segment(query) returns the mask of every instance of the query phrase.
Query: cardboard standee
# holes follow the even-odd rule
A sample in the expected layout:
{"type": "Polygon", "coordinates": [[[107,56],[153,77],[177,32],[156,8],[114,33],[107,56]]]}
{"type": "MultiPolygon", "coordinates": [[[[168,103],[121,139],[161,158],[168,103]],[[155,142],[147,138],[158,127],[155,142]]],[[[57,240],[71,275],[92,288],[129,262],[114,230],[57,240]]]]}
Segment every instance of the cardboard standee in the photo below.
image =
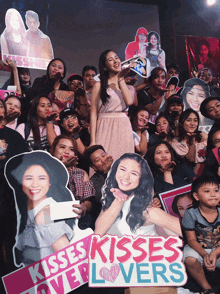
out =
{"type": "Polygon", "coordinates": [[[112,287],[169,286],[173,287],[184,285],[186,281],[186,277],[185,268],[182,262],[182,253],[180,249],[182,242],[176,235],[181,235],[180,221],[178,217],[171,216],[165,212],[151,206],[153,191],[153,176],[146,161],[140,156],[136,154],[126,153],[114,162],[109,172],[102,190],[102,198],[103,210],[96,222],[96,226],[95,233],[92,237],[89,256],[89,287],[112,287]],[[158,234],[164,234],[164,236],[158,234]]]}
{"type": "Polygon", "coordinates": [[[14,193],[17,216],[17,229],[16,242],[13,249],[14,264],[17,266],[23,265],[24,267],[3,277],[6,293],[10,294],[23,293],[38,293],[43,290],[48,291],[53,294],[58,288],[62,290],[64,294],[84,284],[88,281],[88,256],[91,234],[94,232],[90,229],[80,230],[78,226],[78,219],[73,219],[74,212],[71,213],[73,200],[76,202],[72,193],[67,187],[68,179],[68,173],[66,168],[63,163],[48,153],[43,151],[33,151],[17,155],[8,160],[5,166],[5,176],[14,193]],[[50,204],[56,204],[62,212],[62,220],[60,220],[61,213],[54,215],[54,209],[52,208],[53,215],[50,219],[50,204]],[[70,201],[69,214],[66,213],[65,201],[70,201]]]}
{"type": "Polygon", "coordinates": [[[52,45],[49,37],[42,32],[39,28],[40,24],[38,14],[35,12],[30,10],[26,11],[25,18],[26,24],[28,29],[26,30],[23,20],[19,12],[16,9],[12,8],[6,11],[5,18],[5,23],[6,27],[1,36],[1,40],[2,58],[5,62],[7,57],[16,61],[18,67],[23,67],[39,69],[46,69],[48,64],[54,57],[52,45]]]}
{"type": "Polygon", "coordinates": [[[67,247],[48,256],[28,266],[22,268],[2,278],[7,294],[16,294],[25,293],[34,294],[38,293],[44,289],[47,293],[56,294],[59,289],[63,294],[68,293],[72,290],[75,289],[88,282],[88,255],[91,237],[91,232],[87,237],[83,238],[79,241],[72,244],[67,247]]]}
{"type": "Polygon", "coordinates": [[[17,91],[5,90],[0,90],[0,99],[2,100],[6,99],[9,95],[14,95],[18,96],[16,92],[17,91]]]}
{"type": "Polygon", "coordinates": [[[109,235],[108,234],[102,237],[96,235],[92,235],[89,257],[89,287],[123,287],[158,286],[172,286],[172,287],[184,285],[187,280],[184,264],[182,262],[183,252],[178,248],[182,246],[182,242],[177,236],[171,236],[166,239],[160,236],[153,237],[147,236],[139,236],[135,238],[131,236],[125,236],[121,237],[109,235]]]}
{"type": "MultiPolygon", "coordinates": [[[[163,206],[164,210],[171,215],[180,217],[180,213],[178,212],[177,214],[178,208],[178,207],[173,208],[175,198],[184,197],[184,195],[189,195],[191,191],[191,184],[185,186],[170,190],[159,194],[159,197],[163,206]]],[[[191,200],[191,204],[192,206],[192,202],[191,200]]],[[[182,209],[183,211],[183,206],[182,209]]]]}
{"type": "Polygon", "coordinates": [[[199,114],[200,126],[204,126],[211,125],[214,123],[211,119],[206,118],[201,114],[200,110],[200,106],[203,101],[208,97],[210,96],[210,88],[206,82],[201,79],[197,78],[192,78],[185,81],[185,82],[182,90],[180,94],[182,97],[184,105],[184,110],[190,108],[197,112],[199,114]]]}

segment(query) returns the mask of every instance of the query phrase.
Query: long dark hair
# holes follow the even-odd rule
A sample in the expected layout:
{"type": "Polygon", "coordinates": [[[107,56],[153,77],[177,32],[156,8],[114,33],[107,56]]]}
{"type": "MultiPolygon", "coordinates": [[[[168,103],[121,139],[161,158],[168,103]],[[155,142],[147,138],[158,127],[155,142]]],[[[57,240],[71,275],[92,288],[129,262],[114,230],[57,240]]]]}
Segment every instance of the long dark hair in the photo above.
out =
{"type": "Polygon", "coordinates": [[[147,110],[143,107],[135,106],[134,107],[133,105],[132,110],[130,113],[130,119],[132,127],[132,129],[135,122],[137,119],[138,114],[140,111],[144,111],[148,113],[149,114],[147,110]]]}
{"type": "Polygon", "coordinates": [[[182,194],[175,196],[175,197],[172,203],[172,208],[173,212],[179,216],[180,217],[181,217],[177,206],[178,200],[186,196],[192,200],[192,204],[193,202],[193,198],[191,197],[191,193],[189,192],[182,194]]]}
{"type": "Polygon", "coordinates": [[[55,58],[53,59],[52,59],[49,63],[47,67],[47,73],[45,77],[48,81],[49,79],[49,70],[50,66],[53,62],[57,60],[63,63],[64,68],[64,72],[62,77],[59,79],[62,80],[65,78],[66,74],[66,65],[64,61],[60,58],[55,58]]]}
{"type": "Polygon", "coordinates": [[[194,86],[198,85],[201,86],[205,93],[206,97],[206,98],[210,96],[210,88],[206,82],[201,79],[197,78],[192,78],[188,80],[184,83],[184,84],[183,88],[180,94],[183,100],[183,102],[185,105],[186,109],[190,108],[190,107],[186,99],[186,96],[187,94],[193,87],[194,86]]]}
{"type": "MultiPolygon", "coordinates": [[[[181,142],[185,137],[187,133],[184,128],[183,126],[185,121],[190,115],[192,113],[194,113],[196,116],[198,121],[198,125],[196,130],[196,134],[195,138],[197,142],[200,142],[201,140],[201,131],[198,130],[199,126],[199,114],[197,112],[190,108],[188,108],[180,115],[178,128],[179,132],[179,134],[178,141],[181,142]]],[[[190,138],[189,143],[191,146],[193,138],[190,138]]]]}
{"type": "Polygon", "coordinates": [[[150,42],[150,38],[154,35],[156,36],[157,40],[157,50],[161,50],[160,43],[160,37],[158,33],[153,31],[151,31],[148,36],[148,40],[149,44],[147,48],[147,53],[149,53],[152,48],[152,44],[150,42]]]}
{"type": "Polygon", "coordinates": [[[171,155],[171,161],[177,162],[177,156],[174,150],[171,146],[167,141],[160,141],[151,145],[148,150],[144,158],[146,159],[154,176],[158,174],[159,173],[161,173],[160,169],[161,167],[155,163],[155,158],[154,160],[156,150],[158,146],[162,145],[166,145],[171,155]]]}
{"type": "MultiPolygon", "coordinates": [[[[119,165],[122,160],[127,159],[135,160],[136,162],[140,164],[141,168],[141,176],[138,187],[132,191],[125,192],[123,193],[130,195],[133,191],[134,197],[131,202],[129,211],[126,218],[126,221],[130,227],[131,231],[134,232],[141,226],[144,225],[143,212],[150,204],[152,199],[152,195],[154,183],[153,177],[146,161],[142,157],[137,154],[133,153],[126,153],[119,158],[119,159],[115,161],[110,170],[104,186],[102,192],[103,197],[102,202],[102,207],[104,211],[108,209],[111,205],[115,198],[110,190],[112,188],[118,188],[118,184],[115,177],[119,165]]],[[[122,216],[122,210],[118,217],[121,218],[122,216]]]]}
{"type": "Polygon", "coordinates": [[[106,65],[105,66],[106,58],[107,54],[113,50],[106,50],[100,55],[99,62],[100,82],[101,80],[101,90],[100,97],[103,104],[103,105],[107,102],[109,97],[111,97],[107,94],[108,82],[109,74],[107,70],[105,69],[106,65]]]}
{"type": "MultiPolygon", "coordinates": [[[[30,72],[28,68],[22,68],[18,67],[17,70],[18,70],[18,74],[20,85],[22,92],[25,91],[26,88],[25,87],[22,83],[22,81],[20,75],[24,74],[25,73],[31,78],[30,72]]],[[[9,83],[10,85],[14,85],[14,75],[12,70],[10,77],[9,83]]],[[[31,85],[31,80],[30,78],[29,85],[31,85]]]]}
{"type": "Polygon", "coordinates": [[[208,57],[211,58],[212,58],[212,55],[210,51],[210,44],[207,40],[203,39],[199,42],[199,44],[196,51],[198,52],[196,52],[199,57],[200,55],[201,47],[202,45],[206,46],[209,52],[208,53],[208,57]]]}
{"type": "Polygon", "coordinates": [[[33,133],[33,134],[35,149],[40,149],[41,140],[39,128],[38,121],[37,108],[39,104],[41,98],[43,97],[48,99],[52,106],[51,100],[48,97],[40,95],[33,99],[32,103],[28,116],[28,120],[30,123],[30,127],[33,133]]]}

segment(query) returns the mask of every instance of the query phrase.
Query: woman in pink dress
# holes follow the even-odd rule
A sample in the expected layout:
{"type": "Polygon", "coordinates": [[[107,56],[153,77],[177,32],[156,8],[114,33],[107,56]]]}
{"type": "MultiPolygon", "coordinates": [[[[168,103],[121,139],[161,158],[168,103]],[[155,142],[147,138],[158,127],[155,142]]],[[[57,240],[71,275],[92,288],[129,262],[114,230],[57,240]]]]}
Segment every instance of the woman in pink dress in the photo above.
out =
{"type": "Polygon", "coordinates": [[[125,112],[127,107],[133,104],[134,98],[134,87],[126,85],[124,78],[129,71],[129,68],[121,70],[121,62],[116,53],[110,50],[106,50],[101,55],[99,60],[100,82],[95,83],[91,96],[91,145],[98,144],[102,145],[108,154],[113,155],[113,159],[116,160],[123,154],[128,152],[130,153],[134,152],[134,146],[132,129],[130,121],[125,112]]]}

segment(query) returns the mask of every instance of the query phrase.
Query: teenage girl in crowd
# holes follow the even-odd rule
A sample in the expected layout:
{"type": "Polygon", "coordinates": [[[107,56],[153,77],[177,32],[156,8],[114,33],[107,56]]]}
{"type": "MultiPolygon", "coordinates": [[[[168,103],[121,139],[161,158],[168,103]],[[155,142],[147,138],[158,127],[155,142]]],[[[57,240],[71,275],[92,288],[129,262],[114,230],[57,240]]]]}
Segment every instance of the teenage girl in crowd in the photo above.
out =
{"type": "Polygon", "coordinates": [[[134,87],[126,85],[124,78],[129,71],[130,68],[122,69],[120,60],[116,53],[110,50],[106,50],[101,55],[99,60],[100,82],[95,83],[91,96],[91,117],[90,121],[91,127],[91,145],[99,144],[103,146],[107,153],[111,154],[114,160],[118,159],[123,154],[126,152],[134,152],[134,147],[132,129],[130,121],[125,112],[127,107],[133,104],[134,98],[134,87]]]}
{"type": "Polygon", "coordinates": [[[151,146],[150,146],[145,158],[147,161],[153,174],[154,180],[154,188],[156,193],[160,193],[191,183],[196,175],[193,171],[189,166],[185,164],[181,165],[179,164],[175,153],[173,149],[168,142],[164,141],[162,142],[158,142],[151,146]]]}
{"type": "Polygon", "coordinates": [[[179,121],[179,134],[178,138],[174,138],[171,143],[172,147],[173,147],[177,154],[183,158],[185,163],[186,163],[193,168],[197,175],[200,165],[199,164],[205,161],[204,154],[205,148],[207,144],[208,135],[198,130],[199,124],[199,114],[195,111],[190,108],[183,112],[180,116],[179,121]]]}
{"type": "Polygon", "coordinates": [[[20,133],[27,143],[29,150],[49,150],[50,146],[52,146],[54,140],[56,136],[60,135],[60,128],[52,123],[56,116],[52,113],[52,106],[51,102],[49,98],[44,96],[39,96],[34,98],[31,108],[28,115],[29,119],[28,123],[20,124],[16,130],[20,133]]]}

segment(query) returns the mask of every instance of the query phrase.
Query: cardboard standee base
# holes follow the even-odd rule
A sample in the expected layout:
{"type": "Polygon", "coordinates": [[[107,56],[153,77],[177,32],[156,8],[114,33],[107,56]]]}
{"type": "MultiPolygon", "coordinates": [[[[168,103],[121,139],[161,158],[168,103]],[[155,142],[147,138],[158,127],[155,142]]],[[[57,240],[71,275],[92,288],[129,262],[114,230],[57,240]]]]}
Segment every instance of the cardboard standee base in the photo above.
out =
{"type": "Polygon", "coordinates": [[[163,294],[161,293],[168,294],[177,294],[177,290],[176,287],[162,287],[156,286],[154,287],[135,287],[129,288],[125,290],[124,294],[157,294],[163,294]]]}

